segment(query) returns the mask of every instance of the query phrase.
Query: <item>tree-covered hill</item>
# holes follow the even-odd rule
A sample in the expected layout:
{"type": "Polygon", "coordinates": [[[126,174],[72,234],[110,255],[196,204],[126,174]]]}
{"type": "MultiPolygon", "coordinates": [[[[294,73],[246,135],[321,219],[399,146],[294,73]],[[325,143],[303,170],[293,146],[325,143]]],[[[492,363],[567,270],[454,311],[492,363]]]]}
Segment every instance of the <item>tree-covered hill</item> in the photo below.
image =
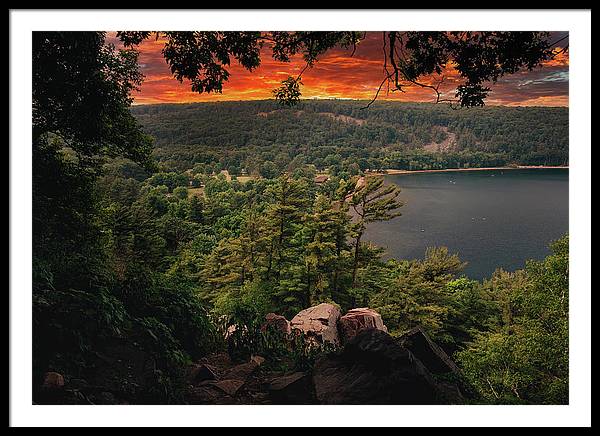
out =
{"type": "Polygon", "coordinates": [[[390,168],[411,169],[434,169],[456,167],[477,167],[518,164],[525,165],[568,165],[568,109],[555,107],[493,107],[455,109],[443,104],[407,103],[380,101],[365,109],[366,102],[337,100],[306,100],[292,108],[285,108],[271,100],[258,101],[148,105],[132,107],[132,112],[147,132],[155,138],[155,154],[158,160],[169,169],[185,170],[200,163],[214,165],[216,169],[227,169],[233,174],[239,174],[243,169],[249,173],[260,173],[266,162],[273,162],[279,170],[292,170],[306,163],[313,164],[319,169],[329,168],[332,172],[390,168]]]}

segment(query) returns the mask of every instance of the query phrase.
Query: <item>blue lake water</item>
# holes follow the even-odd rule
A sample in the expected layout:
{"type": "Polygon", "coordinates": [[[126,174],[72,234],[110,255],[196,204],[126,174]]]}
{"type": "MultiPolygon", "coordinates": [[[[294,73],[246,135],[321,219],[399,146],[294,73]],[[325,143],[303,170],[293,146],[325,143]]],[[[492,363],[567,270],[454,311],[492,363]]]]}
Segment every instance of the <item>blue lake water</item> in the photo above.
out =
{"type": "Polygon", "coordinates": [[[469,263],[463,273],[476,280],[488,277],[499,267],[511,271],[524,267],[526,259],[542,259],[549,254],[548,244],[568,231],[569,214],[568,183],[568,169],[533,169],[529,170],[504,170],[434,173],[386,176],[386,183],[396,183],[401,189],[400,199],[406,204],[400,209],[402,216],[390,221],[369,224],[365,238],[387,249],[386,256],[402,259],[422,258],[427,247],[445,246],[469,263]]]}

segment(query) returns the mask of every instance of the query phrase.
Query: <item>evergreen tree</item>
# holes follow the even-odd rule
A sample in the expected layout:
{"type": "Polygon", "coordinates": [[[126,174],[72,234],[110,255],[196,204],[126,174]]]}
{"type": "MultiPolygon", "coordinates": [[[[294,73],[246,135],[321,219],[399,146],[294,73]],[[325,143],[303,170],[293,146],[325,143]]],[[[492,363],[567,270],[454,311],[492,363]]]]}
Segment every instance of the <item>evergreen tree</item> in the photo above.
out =
{"type": "Polygon", "coordinates": [[[434,339],[445,339],[445,324],[448,314],[448,308],[445,289],[449,282],[455,279],[457,273],[465,266],[456,255],[451,255],[445,247],[427,249],[424,260],[402,261],[392,260],[388,261],[388,275],[383,281],[384,288],[372,297],[372,304],[383,316],[390,331],[397,334],[401,334],[420,324],[434,339]]]}
{"type": "Polygon", "coordinates": [[[268,236],[268,256],[266,276],[268,281],[273,283],[275,296],[279,306],[286,309],[286,313],[292,313],[294,309],[302,308],[305,288],[303,277],[303,265],[298,262],[301,257],[302,251],[298,233],[301,228],[304,211],[308,204],[308,200],[306,196],[306,183],[302,180],[294,180],[286,175],[281,175],[268,195],[272,195],[273,200],[266,212],[266,229],[268,236]]]}
{"type": "Polygon", "coordinates": [[[356,215],[356,221],[353,226],[354,242],[354,248],[352,274],[352,288],[357,287],[357,274],[361,259],[361,240],[366,228],[367,224],[378,221],[388,221],[402,214],[396,211],[403,204],[397,200],[400,190],[396,185],[392,184],[384,185],[384,181],[383,177],[370,176],[358,179],[356,187],[349,200],[350,205],[356,215]]]}
{"type": "Polygon", "coordinates": [[[337,221],[338,213],[332,209],[330,201],[324,195],[318,195],[316,199],[312,214],[306,216],[303,228],[304,236],[303,246],[305,247],[304,257],[306,269],[306,293],[304,304],[307,307],[332,299],[332,285],[329,281],[333,272],[339,266],[337,262],[338,258],[337,247],[339,226],[337,221]]]}

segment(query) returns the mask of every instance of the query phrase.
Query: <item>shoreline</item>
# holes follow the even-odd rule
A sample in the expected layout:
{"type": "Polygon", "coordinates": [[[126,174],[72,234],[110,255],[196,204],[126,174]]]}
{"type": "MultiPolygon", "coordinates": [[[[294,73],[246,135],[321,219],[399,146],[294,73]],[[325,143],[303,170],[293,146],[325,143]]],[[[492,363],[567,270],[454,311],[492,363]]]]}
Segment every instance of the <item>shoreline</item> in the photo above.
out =
{"type": "Polygon", "coordinates": [[[402,175],[409,174],[428,173],[451,172],[483,171],[505,170],[540,169],[569,169],[569,166],[532,166],[522,165],[524,166],[498,167],[466,168],[452,168],[444,169],[422,170],[412,170],[390,169],[384,170],[380,172],[373,172],[367,171],[364,175],[378,175],[382,176],[389,175],[402,175]]]}

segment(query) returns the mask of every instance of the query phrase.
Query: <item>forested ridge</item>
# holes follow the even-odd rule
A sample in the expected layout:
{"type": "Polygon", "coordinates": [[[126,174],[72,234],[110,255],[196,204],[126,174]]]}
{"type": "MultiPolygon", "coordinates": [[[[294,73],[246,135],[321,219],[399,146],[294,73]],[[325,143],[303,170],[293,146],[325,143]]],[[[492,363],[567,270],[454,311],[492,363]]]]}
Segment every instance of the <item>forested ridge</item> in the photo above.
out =
{"type": "Polygon", "coordinates": [[[319,170],[328,169],[334,173],[355,168],[362,170],[397,169],[411,170],[516,165],[568,165],[568,109],[559,107],[487,107],[454,109],[445,104],[411,103],[380,101],[365,109],[366,102],[338,100],[304,100],[293,108],[285,108],[271,100],[257,101],[152,105],[134,106],[131,110],[146,132],[155,138],[155,158],[167,168],[180,171],[191,168],[198,163],[215,165],[218,169],[226,169],[232,174],[238,174],[243,170],[250,174],[258,174],[267,161],[274,163],[279,171],[286,171],[305,164],[314,164],[319,170]]]}

